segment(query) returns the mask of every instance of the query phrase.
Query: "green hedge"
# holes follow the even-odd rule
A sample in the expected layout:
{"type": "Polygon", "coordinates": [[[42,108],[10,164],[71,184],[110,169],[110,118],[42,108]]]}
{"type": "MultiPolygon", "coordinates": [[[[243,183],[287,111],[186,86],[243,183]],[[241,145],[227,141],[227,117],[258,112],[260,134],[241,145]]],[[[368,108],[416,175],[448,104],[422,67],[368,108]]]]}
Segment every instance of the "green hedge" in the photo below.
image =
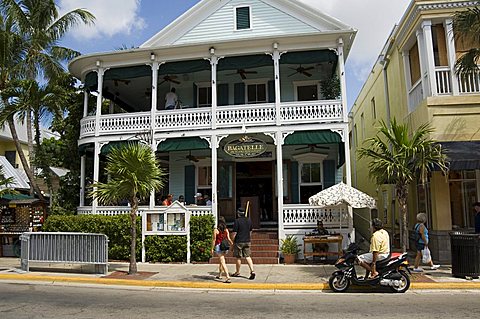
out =
{"type": "MultiPolygon", "coordinates": [[[[130,253],[130,220],[129,215],[111,216],[89,215],[62,216],[57,215],[48,217],[43,227],[43,231],[50,232],[70,232],[101,233],[107,235],[109,242],[109,260],[128,260],[130,253]]],[[[186,236],[179,236],[171,235],[169,236],[147,236],[145,241],[146,255],[146,260],[153,262],[186,262],[186,251],[187,247],[186,236]]],[[[191,260],[195,262],[206,262],[210,257],[210,251],[214,221],[213,216],[203,216],[197,217],[193,216],[190,221],[191,229],[191,260]]],[[[141,218],[137,217],[137,260],[141,260],[141,218]]]]}

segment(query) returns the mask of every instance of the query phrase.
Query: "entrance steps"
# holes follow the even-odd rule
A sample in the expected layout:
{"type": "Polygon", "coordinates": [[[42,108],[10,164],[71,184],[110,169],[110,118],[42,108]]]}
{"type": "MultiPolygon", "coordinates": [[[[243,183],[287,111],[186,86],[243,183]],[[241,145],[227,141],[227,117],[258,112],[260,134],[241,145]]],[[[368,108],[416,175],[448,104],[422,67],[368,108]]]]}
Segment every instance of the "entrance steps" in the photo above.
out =
{"type": "MultiPolygon", "coordinates": [[[[251,238],[251,254],[252,260],[254,264],[278,264],[279,260],[279,256],[278,235],[277,231],[271,231],[253,230],[251,238]]],[[[236,259],[233,255],[233,247],[226,256],[226,264],[235,264],[236,259]]],[[[218,257],[212,257],[209,261],[210,264],[218,264],[218,257]]],[[[242,257],[242,264],[246,264],[246,260],[242,257]]]]}

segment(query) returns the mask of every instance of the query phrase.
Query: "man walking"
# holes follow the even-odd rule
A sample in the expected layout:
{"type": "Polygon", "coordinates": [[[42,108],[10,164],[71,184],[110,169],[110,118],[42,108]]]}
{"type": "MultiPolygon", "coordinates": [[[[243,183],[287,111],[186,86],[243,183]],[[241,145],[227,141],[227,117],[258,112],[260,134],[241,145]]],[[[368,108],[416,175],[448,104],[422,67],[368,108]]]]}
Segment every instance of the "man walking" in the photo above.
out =
{"type": "Polygon", "coordinates": [[[237,218],[234,222],[233,229],[232,233],[234,234],[234,257],[236,257],[236,272],[231,277],[236,277],[240,276],[241,258],[245,257],[250,270],[250,275],[249,279],[251,280],[255,279],[255,273],[253,267],[253,262],[250,256],[251,254],[250,248],[251,236],[252,224],[250,219],[245,216],[245,212],[242,208],[238,208],[237,213],[237,218]]]}
{"type": "Polygon", "coordinates": [[[475,233],[480,233],[480,202],[476,202],[475,204],[474,202],[475,218],[475,233]]]}

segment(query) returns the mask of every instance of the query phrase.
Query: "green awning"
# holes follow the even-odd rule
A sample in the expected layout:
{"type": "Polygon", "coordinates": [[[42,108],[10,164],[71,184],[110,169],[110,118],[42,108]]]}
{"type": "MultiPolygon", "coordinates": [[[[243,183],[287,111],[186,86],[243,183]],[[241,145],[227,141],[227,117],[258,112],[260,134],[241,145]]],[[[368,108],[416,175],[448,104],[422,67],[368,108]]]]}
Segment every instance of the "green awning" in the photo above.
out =
{"type": "Polygon", "coordinates": [[[1,198],[5,200],[23,200],[32,199],[35,197],[28,196],[30,195],[18,194],[4,194],[1,198]]]}
{"type": "Polygon", "coordinates": [[[158,146],[157,151],[162,152],[183,151],[187,150],[210,149],[209,145],[207,141],[198,137],[187,137],[185,138],[174,138],[168,139],[162,142],[158,146]]]}
{"type": "Polygon", "coordinates": [[[114,141],[110,142],[102,147],[100,153],[100,154],[105,155],[106,155],[111,152],[114,148],[120,148],[127,145],[131,143],[137,143],[139,142],[135,140],[132,140],[128,141],[114,141]]]}
{"type": "Polygon", "coordinates": [[[316,50],[312,51],[288,52],[282,55],[280,60],[280,64],[312,64],[316,63],[327,62],[336,63],[338,59],[337,55],[331,50],[316,50]]]}
{"type": "Polygon", "coordinates": [[[83,144],[78,146],[78,152],[80,156],[86,155],[88,151],[93,152],[94,144],[95,143],[86,143],[88,144],[83,144]]]}
{"type": "Polygon", "coordinates": [[[259,55],[255,55],[232,57],[227,57],[220,60],[218,64],[217,70],[220,71],[242,69],[247,69],[260,67],[267,66],[273,66],[273,61],[271,56],[264,54],[259,55]]]}
{"type": "Polygon", "coordinates": [[[294,133],[287,136],[285,140],[285,145],[299,145],[322,144],[338,144],[339,148],[338,153],[338,162],[337,167],[341,167],[345,162],[345,157],[344,144],[339,134],[328,130],[319,130],[317,131],[299,131],[294,133]]]}
{"type": "Polygon", "coordinates": [[[341,143],[342,141],[340,135],[336,133],[329,130],[319,130],[315,131],[299,131],[294,133],[287,136],[285,140],[285,145],[299,145],[318,144],[322,144],[341,143]]]}

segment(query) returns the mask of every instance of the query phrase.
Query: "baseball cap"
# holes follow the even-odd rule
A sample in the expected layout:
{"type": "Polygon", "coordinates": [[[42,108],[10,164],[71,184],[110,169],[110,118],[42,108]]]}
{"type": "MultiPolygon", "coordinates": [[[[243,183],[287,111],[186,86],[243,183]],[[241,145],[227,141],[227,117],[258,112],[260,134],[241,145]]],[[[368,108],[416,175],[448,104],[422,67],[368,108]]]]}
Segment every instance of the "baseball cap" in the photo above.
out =
{"type": "Polygon", "coordinates": [[[197,193],[196,192],[195,197],[202,197],[203,196],[202,193],[197,193]]]}

